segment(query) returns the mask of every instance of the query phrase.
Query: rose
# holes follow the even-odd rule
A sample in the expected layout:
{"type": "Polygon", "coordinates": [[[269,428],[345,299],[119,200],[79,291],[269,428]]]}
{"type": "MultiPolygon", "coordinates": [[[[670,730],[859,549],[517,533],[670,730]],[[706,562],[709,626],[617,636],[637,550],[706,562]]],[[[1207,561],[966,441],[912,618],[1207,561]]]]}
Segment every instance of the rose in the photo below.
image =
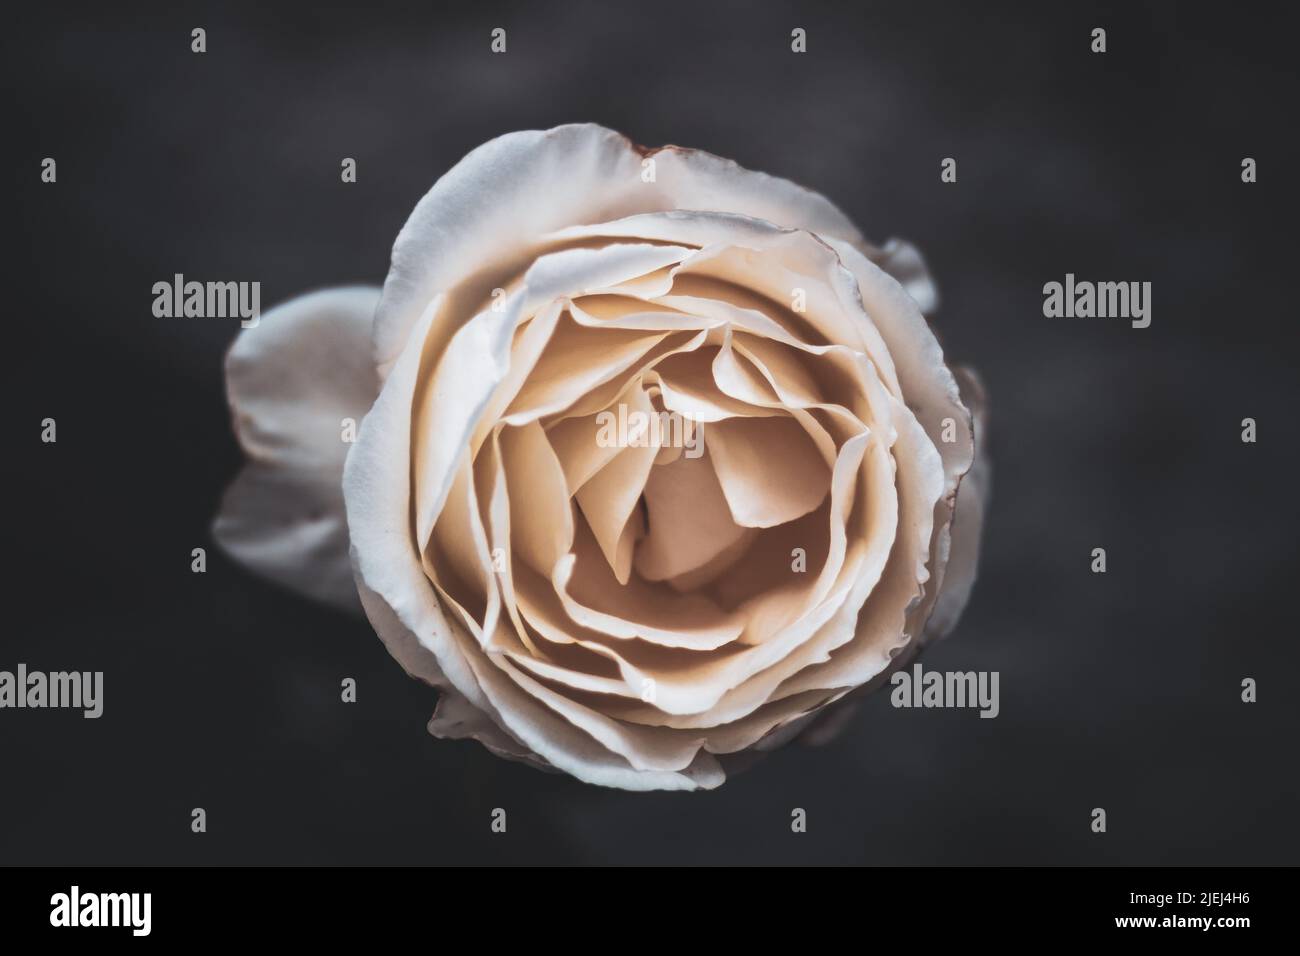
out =
{"type": "Polygon", "coordinates": [[[439,737],[474,737],[495,752],[601,784],[631,789],[707,789],[723,782],[725,765],[793,738],[854,692],[875,685],[925,642],[953,626],[973,583],[986,477],[973,465],[979,386],[968,373],[950,370],[922,312],[935,301],[920,255],[900,241],[873,248],[826,198],[703,152],[670,147],[648,151],[597,125],[504,135],[471,152],[421,199],[396,241],[384,288],[323,291],[282,305],[236,339],[226,367],[237,432],[251,462],[228,492],[214,532],[229,554],[302,593],[346,605],[359,599],[379,636],[407,671],[442,690],[429,730],[439,737]],[[596,439],[609,422],[674,418],[678,441],[635,427],[620,440],[596,439]]]}

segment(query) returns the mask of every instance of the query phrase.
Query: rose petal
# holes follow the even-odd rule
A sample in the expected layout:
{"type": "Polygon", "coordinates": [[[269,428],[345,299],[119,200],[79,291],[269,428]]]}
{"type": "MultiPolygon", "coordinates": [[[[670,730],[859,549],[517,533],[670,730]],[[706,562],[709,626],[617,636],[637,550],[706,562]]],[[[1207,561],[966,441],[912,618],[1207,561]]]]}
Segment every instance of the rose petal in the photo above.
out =
{"type": "Polygon", "coordinates": [[[943,351],[919,307],[896,280],[850,244],[828,238],[827,242],[842,257],[845,267],[857,278],[862,304],[896,357],[898,378],[908,404],[940,454],[944,466],[945,491],[935,508],[929,584],[922,600],[909,616],[908,633],[919,637],[942,589],[950,554],[951,525],[958,484],[970,468],[974,457],[973,428],[970,411],[962,402],[956,379],[944,360],[943,351]]]}
{"type": "Polygon", "coordinates": [[[925,641],[936,639],[949,633],[962,615],[976,579],[983,520],[991,490],[992,470],[988,448],[987,425],[987,405],[983,387],[974,371],[968,368],[958,367],[953,370],[960,387],[962,400],[972,410],[975,447],[975,463],[960,481],[951,528],[951,544],[943,585],[926,626],[925,641]]]}
{"type": "MultiPolygon", "coordinates": [[[[347,460],[342,481],[354,571],[367,616],[392,655],[407,667],[420,656],[413,644],[432,655],[438,672],[475,707],[490,713],[491,709],[454,637],[426,576],[413,531],[411,472],[412,462],[411,433],[412,405],[422,357],[419,348],[405,351],[383,385],[347,460]]],[[[426,309],[415,332],[427,331],[444,302],[439,298],[426,309]]]]}
{"type": "Polygon", "coordinates": [[[745,169],[733,162],[699,151],[672,147],[646,152],[615,132],[591,123],[506,134],[476,148],[439,180],[419,202],[395,241],[390,270],[375,321],[375,360],[385,372],[397,358],[419,316],[433,296],[445,292],[450,300],[446,318],[432,329],[431,345],[439,351],[457,327],[457,317],[473,315],[494,287],[502,287],[545,248],[548,234],[577,223],[601,222],[640,213],[694,208],[740,214],[855,242],[862,238],[850,221],[823,196],[783,179],[745,169]],[[654,160],[655,179],[645,182],[645,159],[654,160]]]}
{"type": "Polygon", "coordinates": [[[360,423],[378,393],[378,381],[368,354],[371,323],[380,290],[366,286],[326,290],[298,297],[267,312],[257,325],[240,331],[226,358],[226,381],[237,437],[249,461],[226,493],[212,531],[218,544],[242,565],[300,594],[353,610],[360,609],[350,568],[341,479],[350,444],[345,439],[345,418],[360,423]]]}
{"type": "Polygon", "coordinates": [[[937,310],[939,303],[938,291],[931,277],[923,256],[915,246],[901,239],[890,238],[881,249],[867,248],[861,250],[877,265],[896,279],[911,298],[915,301],[922,312],[928,315],[937,310]]]}
{"type": "MultiPolygon", "coordinates": [[[[590,528],[619,584],[627,585],[632,565],[633,550],[639,526],[632,523],[659,450],[652,442],[648,432],[638,440],[643,443],[624,448],[578,489],[576,499],[590,528]]],[[[630,396],[628,415],[639,412],[647,422],[654,410],[645,391],[636,388],[630,396]]],[[[630,441],[638,436],[628,435],[630,441]]]]}
{"type": "Polygon", "coordinates": [[[791,417],[730,418],[706,426],[705,444],[734,521],[742,527],[769,527],[791,521],[817,508],[830,489],[830,473],[820,451],[804,429],[791,417]]]}
{"type": "MultiPolygon", "coordinates": [[[[547,238],[558,240],[581,240],[595,238],[632,237],[659,241],[690,244],[699,247],[722,244],[744,245],[761,240],[776,228],[798,226],[798,222],[785,218],[769,221],[745,215],[694,210],[681,210],[662,213],[644,213],[602,223],[570,226],[556,231],[547,238]]],[[[891,238],[880,248],[862,240],[848,240],[861,252],[896,279],[927,315],[938,308],[938,293],[922,254],[914,245],[898,238],[891,238]]],[[[828,236],[843,239],[842,235],[826,232],[828,236]]],[[[818,230],[803,226],[813,233],[818,230]]]]}
{"type": "Polygon", "coordinates": [[[739,541],[748,537],[747,529],[731,521],[726,500],[713,469],[705,457],[680,456],[673,463],[654,468],[644,490],[648,514],[649,532],[637,548],[635,563],[639,574],[647,580],[656,581],[677,577],[703,567],[739,541]]]}

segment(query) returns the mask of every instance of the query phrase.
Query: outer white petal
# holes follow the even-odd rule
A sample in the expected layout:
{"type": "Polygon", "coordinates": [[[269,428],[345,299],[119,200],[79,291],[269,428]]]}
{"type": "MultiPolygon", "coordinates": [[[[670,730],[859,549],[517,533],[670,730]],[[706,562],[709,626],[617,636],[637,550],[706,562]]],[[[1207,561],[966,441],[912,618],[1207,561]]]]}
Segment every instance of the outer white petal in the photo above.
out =
{"type": "Polygon", "coordinates": [[[867,248],[865,252],[876,264],[895,278],[923,312],[928,315],[937,309],[939,302],[938,292],[922,255],[915,246],[903,240],[892,238],[880,249],[867,248]]]}
{"type": "MultiPolygon", "coordinates": [[[[761,240],[769,235],[772,226],[790,226],[785,220],[763,221],[760,217],[712,211],[715,207],[705,204],[694,210],[638,215],[621,220],[604,223],[586,223],[568,226],[551,235],[558,239],[580,239],[601,236],[617,236],[691,243],[702,246],[733,242],[743,245],[748,241],[761,240]]],[[[905,240],[892,238],[879,248],[864,240],[852,241],[853,246],[897,280],[925,314],[933,313],[939,305],[938,292],[920,250],[905,240]]],[[[822,235],[841,239],[843,233],[827,230],[822,235]]]]}
{"type": "Polygon", "coordinates": [[[862,302],[887,344],[894,359],[903,394],[943,459],[946,492],[935,508],[929,582],[922,599],[909,615],[908,636],[920,636],[943,587],[951,550],[951,527],[958,486],[974,461],[973,423],[970,410],[964,405],[957,380],[946,363],[941,346],[917,304],[900,282],[850,244],[829,238],[828,242],[857,280],[862,302]],[[945,442],[945,431],[954,440],[945,442]]]}
{"type": "Polygon", "coordinates": [[[344,463],[351,445],[344,440],[344,418],[360,423],[379,390],[370,354],[371,323],[380,290],[369,286],[324,290],[298,297],[264,314],[257,325],[240,331],[226,358],[226,381],[236,435],[249,460],[224,497],[212,534],[222,548],[246,567],[298,593],[354,610],[359,604],[348,558],[348,541],[341,486],[344,463]]]}
{"type": "Polygon", "coordinates": [[[745,169],[733,162],[701,151],[670,146],[646,151],[618,133],[591,123],[506,134],[476,148],[440,179],[420,201],[397,238],[374,329],[376,361],[385,372],[396,359],[425,306],[439,292],[449,295],[448,328],[435,326],[431,334],[436,349],[455,331],[455,325],[478,312],[494,287],[503,287],[546,247],[548,234],[578,224],[603,222],[640,213],[693,209],[750,216],[854,243],[864,242],[852,223],[826,198],[786,180],[745,169]],[[649,179],[647,161],[653,161],[654,181],[649,179]]]}
{"type": "Polygon", "coordinates": [[[926,641],[944,636],[956,625],[967,603],[976,578],[983,521],[991,491],[992,469],[988,451],[987,404],[983,387],[973,370],[959,366],[954,373],[961,390],[962,401],[972,410],[976,460],[960,482],[952,525],[949,558],[943,584],[927,624],[924,637],[926,641]]]}
{"type": "Polygon", "coordinates": [[[955,487],[957,481],[970,467],[973,457],[970,412],[962,403],[958,385],[944,358],[943,350],[918,305],[899,281],[849,244],[833,240],[827,240],[857,281],[863,307],[890,349],[906,404],[912,409],[940,452],[950,487],[955,487]],[[941,440],[949,419],[953,430],[954,441],[941,440]]]}

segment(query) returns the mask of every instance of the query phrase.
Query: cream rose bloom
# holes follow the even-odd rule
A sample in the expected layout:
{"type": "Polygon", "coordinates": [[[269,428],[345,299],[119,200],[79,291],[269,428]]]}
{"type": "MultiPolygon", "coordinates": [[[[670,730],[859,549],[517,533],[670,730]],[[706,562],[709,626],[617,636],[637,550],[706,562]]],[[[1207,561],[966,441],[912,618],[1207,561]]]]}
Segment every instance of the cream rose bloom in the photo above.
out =
{"type": "Polygon", "coordinates": [[[214,534],[234,558],[300,592],[345,606],[359,600],[375,630],[406,671],[441,690],[429,730],[438,737],[475,738],[495,752],[607,786],[638,790],[716,788],[742,754],[769,749],[797,735],[849,694],[872,685],[957,619],[973,582],[986,479],[975,463],[979,386],[968,373],[952,371],[923,315],[935,298],[919,254],[897,240],[877,249],[823,196],[703,152],[672,147],[648,151],[597,125],[574,125],[502,136],[472,151],[421,199],[397,238],[384,288],[322,291],[284,304],[239,335],[227,359],[229,397],[249,464],[228,492],[214,534]],[[598,440],[602,425],[633,412],[680,417],[684,443],[598,440]],[[347,419],[362,423],[351,443],[347,419]]]}

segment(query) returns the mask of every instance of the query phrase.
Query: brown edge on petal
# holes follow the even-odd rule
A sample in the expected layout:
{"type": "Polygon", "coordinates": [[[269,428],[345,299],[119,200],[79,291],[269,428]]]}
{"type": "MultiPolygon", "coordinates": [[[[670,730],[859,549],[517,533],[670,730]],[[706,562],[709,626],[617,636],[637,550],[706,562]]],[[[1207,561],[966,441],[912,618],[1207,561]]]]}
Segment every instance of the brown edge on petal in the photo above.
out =
{"type": "Polygon", "coordinates": [[[671,148],[679,148],[670,145],[655,147],[648,147],[638,143],[625,134],[619,131],[613,131],[621,138],[630,149],[640,154],[643,158],[647,158],[664,149],[671,148]]]}
{"type": "MultiPolygon", "coordinates": [[[[847,223],[854,235],[847,237],[838,237],[850,242],[860,242],[872,245],[861,233],[854,220],[845,213],[836,202],[821,192],[786,177],[747,167],[735,160],[697,147],[684,147],[674,144],[666,144],[654,147],[649,147],[635,141],[625,133],[604,127],[621,139],[628,148],[645,159],[665,151],[672,151],[685,155],[689,154],[708,158],[734,170],[769,181],[773,180],[785,183],[804,194],[826,204],[847,223]]],[[[773,222],[772,224],[783,231],[798,232],[807,232],[817,238],[816,234],[804,229],[785,227],[773,222]]]]}

